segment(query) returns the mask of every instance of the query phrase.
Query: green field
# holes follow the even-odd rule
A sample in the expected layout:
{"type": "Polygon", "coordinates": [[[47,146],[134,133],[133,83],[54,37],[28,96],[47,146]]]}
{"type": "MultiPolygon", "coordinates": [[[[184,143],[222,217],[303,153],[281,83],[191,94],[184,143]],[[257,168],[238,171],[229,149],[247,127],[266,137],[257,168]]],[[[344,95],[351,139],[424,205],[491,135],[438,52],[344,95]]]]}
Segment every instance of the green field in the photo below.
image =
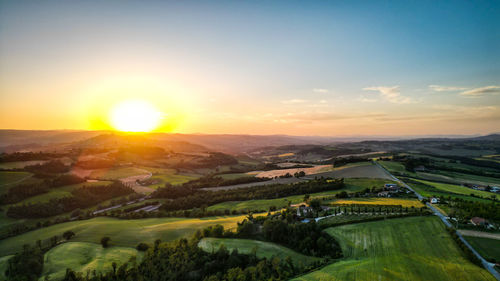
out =
{"type": "MultiPolygon", "coordinates": [[[[303,202],[304,195],[296,195],[274,199],[251,200],[245,201],[233,201],[216,204],[208,207],[207,210],[211,211],[228,209],[229,210],[261,210],[266,211],[272,206],[278,208],[283,208],[287,206],[289,201],[293,204],[295,204],[303,202]]],[[[386,183],[391,183],[394,181],[379,179],[351,178],[345,180],[346,187],[342,189],[322,192],[310,194],[311,198],[329,196],[337,194],[343,191],[350,192],[355,192],[360,191],[366,188],[370,188],[374,186],[381,187],[386,183]]]]}
{"type": "Polygon", "coordinates": [[[289,256],[296,265],[301,265],[305,266],[316,261],[321,261],[321,258],[303,255],[288,248],[274,243],[245,239],[210,238],[204,238],[199,242],[198,246],[207,252],[217,251],[222,244],[230,251],[237,249],[239,253],[246,254],[251,254],[255,247],[257,257],[262,258],[271,258],[272,256],[276,256],[283,260],[288,256],[289,256]]]}
{"type": "Polygon", "coordinates": [[[134,167],[116,167],[118,168],[114,168],[97,170],[92,171],[92,172],[89,177],[91,178],[105,180],[116,180],[125,178],[133,176],[149,174],[151,172],[150,171],[134,167]]]}
{"type": "Polygon", "coordinates": [[[52,199],[56,199],[71,196],[71,191],[84,186],[100,186],[110,184],[112,183],[109,181],[101,181],[97,182],[86,182],[78,184],[64,186],[56,188],[50,189],[50,191],[46,193],[31,197],[28,198],[16,204],[23,204],[42,203],[50,201],[52,199]]]}
{"type": "Polygon", "coordinates": [[[11,255],[8,256],[0,257],[0,280],[4,280],[5,276],[5,271],[7,270],[8,266],[8,260],[13,256],[11,255]]]}
{"type": "Polygon", "coordinates": [[[496,280],[489,272],[469,262],[458,247],[445,230],[441,221],[436,217],[411,217],[381,221],[346,225],[327,229],[326,231],[337,239],[342,247],[345,258],[311,273],[300,277],[294,280],[413,280],[496,280]]]}
{"type": "Polygon", "coordinates": [[[442,190],[446,192],[450,192],[458,194],[467,195],[473,194],[477,196],[489,198],[493,195],[494,196],[499,200],[500,199],[500,195],[498,194],[493,193],[484,191],[475,190],[464,186],[448,184],[443,183],[433,182],[422,180],[420,180],[414,179],[425,184],[431,185],[432,186],[439,190],[442,190]]]}
{"type": "MultiPolygon", "coordinates": [[[[432,187],[422,184],[424,183],[415,179],[411,179],[418,182],[418,184],[409,182],[404,180],[407,184],[420,194],[425,197],[435,197],[439,196],[455,198],[466,200],[475,201],[486,203],[491,202],[491,200],[475,197],[468,195],[451,193],[447,191],[441,190],[434,187],[432,187]]],[[[436,182],[432,182],[433,185],[436,182]]]]}
{"type": "Polygon", "coordinates": [[[338,199],[331,201],[330,205],[375,205],[382,205],[387,206],[392,205],[397,206],[401,205],[403,207],[414,207],[419,208],[424,206],[420,201],[416,199],[396,198],[384,198],[376,197],[374,198],[358,198],[338,199]]]}
{"type": "Polygon", "coordinates": [[[27,172],[16,172],[4,171],[0,171],[0,193],[4,192],[14,184],[18,184],[32,176],[32,174],[27,172]]]}
{"type": "Polygon", "coordinates": [[[227,174],[222,174],[217,176],[224,178],[222,179],[229,180],[236,179],[246,177],[253,177],[256,175],[252,175],[245,173],[231,173],[227,174]]]}
{"type": "Polygon", "coordinates": [[[107,236],[111,237],[113,246],[134,247],[140,242],[152,243],[157,239],[164,241],[171,241],[192,234],[197,230],[216,224],[221,224],[227,229],[236,227],[236,223],[242,221],[247,216],[222,216],[220,217],[210,217],[197,219],[193,218],[155,218],[131,220],[122,220],[113,218],[101,217],[88,220],[76,221],[62,223],[42,228],[9,238],[0,240],[0,251],[1,255],[7,255],[12,254],[20,250],[23,244],[34,244],[37,239],[46,240],[55,235],[61,236],[65,231],[71,230],[76,234],[72,241],[79,242],[83,242],[98,243],[103,236],[107,236]]]}
{"type": "Polygon", "coordinates": [[[464,236],[464,237],[473,247],[481,256],[487,260],[495,260],[496,262],[500,262],[500,240],[496,239],[486,238],[482,237],[478,237],[464,236]]]}
{"type": "Polygon", "coordinates": [[[66,268],[71,268],[77,272],[81,272],[85,275],[88,271],[91,272],[94,270],[98,273],[112,270],[112,263],[116,262],[118,266],[128,261],[131,257],[136,256],[139,261],[142,257],[143,253],[139,252],[134,248],[126,247],[114,247],[102,248],[101,244],[81,242],[68,242],[57,246],[48,251],[44,256],[44,265],[42,275],[40,280],[43,280],[46,276],[53,280],[61,280],[65,276],[66,268]]]}

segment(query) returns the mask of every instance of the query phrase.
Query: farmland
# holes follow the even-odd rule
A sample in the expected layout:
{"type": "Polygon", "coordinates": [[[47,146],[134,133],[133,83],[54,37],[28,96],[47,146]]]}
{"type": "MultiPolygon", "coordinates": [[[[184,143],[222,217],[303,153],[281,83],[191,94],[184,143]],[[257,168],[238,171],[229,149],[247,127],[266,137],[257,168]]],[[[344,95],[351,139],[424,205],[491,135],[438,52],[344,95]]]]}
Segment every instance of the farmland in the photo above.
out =
{"type": "Polygon", "coordinates": [[[32,175],[31,173],[25,172],[16,172],[4,171],[0,171],[0,193],[3,193],[6,188],[10,188],[12,185],[20,183],[25,180],[31,177],[32,175]]]}
{"type": "MultiPolygon", "coordinates": [[[[287,207],[288,203],[295,204],[303,202],[304,195],[295,195],[286,197],[274,199],[251,200],[245,201],[233,201],[216,204],[208,207],[208,210],[222,210],[226,209],[233,210],[268,210],[272,206],[279,208],[287,207]]],[[[318,193],[310,194],[310,198],[319,198],[325,196],[334,195],[343,191],[350,192],[357,192],[374,186],[381,187],[386,183],[392,183],[392,181],[380,179],[350,178],[344,180],[345,184],[345,188],[339,190],[327,191],[318,193]]]]}
{"type": "Polygon", "coordinates": [[[443,183],[433,182],[422,180],[416,180],[418,181],[425,184],[430,185],[436,188],[436,189],[444,191],[458,194],[467,195],[473,194],[480,197],[484,197],[488,198],[492,196],[494,196],[498,199],[500,199],[500,195],[489,192],[471,189],[464,186],[448,184],[443,183]]]}
{"type": "Polygon", "coordinates": [[[112,238],[113,245],[125,247],[134,247],[140,242],[146,242],[151,243],[158,239],[162,239],[162,241],[168,241],[187,236],[193,233],[198,229],[201,229],[211,225],[220,224],[226,228],[230,229],[236,226],[236,222],[242,221],[246,216],[226,216],[224,217],[210,217],[198,219],[184,218],[155,218],[131,220],[122,220],[111,218],[100,217],[87,220],[62,223],[39,229],[6,239],[0,240],[0,252],[4,255],[12,254],[21,249],[22,245],[28,243],[33,244],[37,239],[46,240],[55,235],[61,236],[64,231],[71,230],[76,234],[72,241],[81,242],[99,243],[100,239],[104,236],[108,236],[112,238]]]}
{"type": "Polygon", "coordinates": [[[479,252],[479,254],[487,260],[499,262],[500,260],[500,239],[496,239],[481,237],[464,236],[465,239],[473,246],[475,250],[479,252]]]}
{"type": "Polygon", "coordinates": [[[115,262],[119,265],[127,262],[130,258],[135,256],[140,261],[142,254],[134,248],[126,247],[113,247],[103,248],[100,244],[83,242],[68,242],[59,245],[45,253],[44,258],[44,265],[41,279],[48,277],[51,280],[59,280],[63,278],[68,267],[83,273],[95,271],[98,272],[104,272],[112,270],[112,263],[115,262]]]}
{"type": "Polygon", "coordinates": [[[209,252],[216,251],[223,245],[230,251],[237,249],[239,253],[251,254],[254,249],[256,249],[256,255],[260,258],[271,258],[272,256],[276,256],[283,260],[289,256],[296,265],[307,265],[313,262],[322,260],[320,258],[303,255],[283,246],[278,245],[274,243],[245,239],[214,238],[203,238],[198,245],[200,247],[205,251],[209,252]]]}
{"type": "Polygon", "coordinates": [[[342,247],[345,258],[314,272],[300,277],[294,280],[495,280],[490,273],[466,260],[461,251],[447,233],[437,217],[414,217],[408,218],[386,220],[381,222],[372,222],[346,225],[325,230],[337,239],[342,247]]]}
{"type": "Polygon", "coordinates": [[[107,180],[116,180],[133,176],[148,174],[151,173],[148,171],[143,169],[132,167],[120,167],[116,168],[104,169],[96,170],[92,171],[89,177],[94,179],[107,180]]]}
{"type": "Polygon", "coordinates": [[[387,198],[350,198],[348,199],[337,199],[330,202],[330,204],[335,206],[342,205],[381,205],[388,206],[395,205],[393,206],[412,207],[419,208],[425,206],[421,202],[415,199],[409,199],[387,198]]]}

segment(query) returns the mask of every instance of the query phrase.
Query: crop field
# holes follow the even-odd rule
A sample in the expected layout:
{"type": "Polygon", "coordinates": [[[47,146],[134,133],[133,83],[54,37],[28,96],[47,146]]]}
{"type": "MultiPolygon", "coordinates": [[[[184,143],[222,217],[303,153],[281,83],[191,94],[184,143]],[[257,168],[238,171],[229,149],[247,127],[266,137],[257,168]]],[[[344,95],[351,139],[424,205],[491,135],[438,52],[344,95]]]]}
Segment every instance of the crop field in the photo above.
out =
{"type": "Polygon", "coordinates": [[[390,161],[378,161],[379,165],[380,164],[390,172],[393,173],[397,173],[416,174],[410,172],[405,169],[404,165],[398,162],[390,161]]]}
{"type": "Polygon", "coordinates": [[[149,174],[150,172],[146,170],[138,168],[132,167],[119,167],[117,168],[103,169],[91,171],[90,178],[92,178],[104,180],[115,180],[129,177],[134,176],[149,174]]]}
{"type": "Polygon", "coordinates": [[[316,261],[321,261],[321,258],[303,255],[288,248],[274,243],[260,241],[256,240],[242,239],[211,238],[210,238],[204,238],[199,242],[198,246],[207,252],[217,251],[222,244],[230,251],[237,249],[239,253],[246,254],[251,254],[255,247],[257,257],[262,258],[271,258],[272,256],[276,256],[283,260],[288,256],[289,256],[296,265],[303,265],[305,266],[316,261]]]}
{"type": "Polygon", "coordinates": [[[256,175],[253,175],[245,173],[232,173],[228,174],[222,174],[217,176],[221,177],[226,180],[230,180],[245,177],[253,177],[256,175]]]}
{"type": "Polygon", "coordinates": [[[351,198],[347,199],[337,199],[330,202],[330,204],[335,206],[342,205],[381,205],[388,206],[390,205],[406,207],[412,207],[419,208],[424,206],[419,200],[415,199],[393,198],[351,198]]]}
{"type": "Polygon", "coordinates": [[[5,192],[3,191],[15,184],[18,184],[32,176],[32,174],[27,172],[19,172],[1,171],[0,174],[0,193],[5,192]]]}
{"type": "Polygon", "coordinates": [[[88,186],[101,186],[113,183],[109,181],[99,181],[97,182],[86,182],[78,184],[64,186],[56,188],[52,188],[49,192],[31,197],[28,198],[16,204],[22,204],[41,203],[50,201],[51,199],[55,199],[64,197],[71,196],[71,191],[81,187],[88,186]]]}
{"type": "Polygon", "coordinates": [[[383,217],[387,216],[386,215],[374,214],[376,215],[368,214],[343,214],[341,215],[333,216],[325,218],[321,220],[319,220],[319,224],[328,224],[330,225],[335,224],[352,223],[364,220],[365,219],[383,217]]]}
{"type": "Polygon", "coordinates": [[[369,162],[361,162],[359,163],[354,163],[336,168],[332,171],[328,172],[320,173],[314,176],[332,177],[335,178],[371,178],[386,179],[390,179],[390,178],[383,169],[369,162]]]}
{"type": "Polygon", "coordinates": [[[334,169],[331,165],[319,165],[314,167],[308,168],[297,168],[281,169],[266,171],[257,171],[247,173],[250,175],[254,175],[258,177],[265,177],[272,178],[282,176],[288,173],[292,175],[295,173],[303,171],[307,175],[311,175],[320,173],[330,171],[334,169]]]}
{"type": "Polygon", "coordinates": [[[112,263],[116,262],[118,266],[128,261],[130,258],[135,256],[139,261],[142,257],[143,253],[139,252],[134,248],[128,247],[113,247],[103,248],[100,244],[81,242],[66,242],[55,247],[48,251],[44,256],[44,264],[41,279],[47,277],[51,280],[62,280],[68,267],[78,272],[82,272],[84,275],[89,271],[104,272],[112,270],[112,263]]]}
{"type": "MultiPolygon", "coordinates": [[[[283,208],[287,206],[289,201],[293,204],[295,204],[303,202],[304,195],[296,195],[274,199],[251,200],[245,201],[233,201],[216,204],[208,207],[207,210],[222,210],[226,209],[233,210],[268,210],[272,206],[278,208],[283,208]]],[[[343,191],[350,192],[355,192],[360,191],[366,188],[370,188],[374,186],[381,187],[386,183],[393,183],[393,181],[380,179],[350,178],[344,180],[346,187],[342,189],[309,194],[311,198],[320,198],[325,196],[329,196],[337,194],[343,191]]]]}
{"type": "Polygon", "coordinates": [[[494,260],[499,263],[500,259],[500,239],[496,239],[481,237],[463,236],[473,247],[481,256],[487,260],[494,260]]]}
{"type": "Polygon", "coordinates": [[[326,231],[338,240],[343,250],[345,257],[339,261],[313,272],[293,280],[414,280],[496,280],[488,271],[469,262],[458,247],[445,230],[441,221],[436,217],[411,217],[381,221],[346,225],[327,229],[326,231]]]}
{"type": "Polygon", "coordinates": [[[71,230],[77,235],[70,241],[83,242],[98,243],[103,236],[110,236],[112,246],[130,247],[134,247],[140,242],[153,243],[156,239],[160,239],[165,242],[177,239],[192,234],[199,229],[218,224],[222,225],[227,229],[236,227],[236,223],[246,218],[246,216],[222,216],[220,217],[210,217],[197,219],[191,218],[157,218],[130,220],[123,220],[112,218],[99,217],[88,220],[75,221],[58,224],[28,232],[20,235],[0,240],[0,253],[3,255],[13,254],[21,249],[23,244],[34,244],[39,239],[44,241],[55,235],[61,236],[66,230],[71,230]]]}
{"type": "Polygon", "coordinates": [[[150,179],[156,183],[147,186],[147,187],[155,189],[162,187],[164,187],[166,183],[169,183],[173,185],[180,185],[194,179],[199,178],[194,176],[188,175],[179,174],[171,173],[172,174],[167,174],[153,175],[150,179]]]}
{"type": "Polygon", "coordinates": [[[459,194],[468,195],[473,194],[477,196],[489,198],[489,197],[494,196],[499,200],[500,199],[500,195],[494,193],[483,191],[471,189],[464,186],[448,184],[443,183],[433,182],[422,180],[416,180],[418,181],[435,187],[436,189],[454,193],[459,194]]]}

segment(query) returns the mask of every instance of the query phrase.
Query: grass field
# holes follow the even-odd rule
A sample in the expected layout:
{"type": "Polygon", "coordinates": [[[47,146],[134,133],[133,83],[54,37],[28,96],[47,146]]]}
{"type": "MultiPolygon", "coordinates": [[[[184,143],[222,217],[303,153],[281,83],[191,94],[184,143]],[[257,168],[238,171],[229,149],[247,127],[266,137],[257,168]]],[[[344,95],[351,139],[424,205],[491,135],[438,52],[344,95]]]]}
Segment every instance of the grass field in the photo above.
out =
{"type": "Polygon", "coordinates": [[[90,174],[90,178],[92,178],[104,180],[115,180],[129,177],[134,176],[147,174],[151,173],[148,171],[143,169],[132,167],[120,167],[116,168],[104,169],[99,170],[95,170],[90,174]]]}
{"type": "Polygon", "coordinates": [[[467,195],[473,194],[481,197],[485,197],[488,198],[493,195],[499,200],[500,199],[500,195],[498,194],[493,193],[484,191],[475,190],[464,186],[456,185],[441,183],[422,180],[416,180],[418,181],[435,187],[436,189],[454,193],[458,194],[467,195]]]}
{"type": "Polygon", "coordinates": [[[271,258],[272,256],[276,256],[283,260],[289,255],[295,265],[303,265],[305,266],[316,261],[321,261],[321,258],[303,255],[288,248],[274,243],[245,239],[208,238],[204,238],[199,242],[198,246],[207,252],[217,251],[222,244],[230,251],[237,249],[239,253],[246,254],[252,253],[253,249],[256,248],[256,255],[260,258],[271,258]]]}
{"type": "Polygon", "coordinates": [[[29,179],[32,175],[33,174],[26,172],[19,172],[1,171],[0,174],[0,193],[4,192],[13,185],[16,184],[20,183],[24,180],[29,179]]]}
{"type": "MultiPolygon", "coordinates": [[[[237,201],[225,202],[214,205],[208,207],[207,210],[222,210],[226,209],[233,210],[268,210],[272,206],[278,208],[283,208],[287,206],[289,201],[293,204],[295,204],[303,202],[304,195],[296,195],[274,199],[251,200],[245,201],[237,201]]],[[[370,188],[374,186],[381,187],[386,183],[392,183],[392,181],[380,179],[350,178],[345,180],[346,187],[342,189],[310,194],[311,198],[320,197],[337,194],[343,191],[354,192],[360,191],[366,188],[370,188]]]]}
{"type": "Polygon", "coordinates": [[[72,241],[81,242],[99,243],[100,239],[104,236],[108,236],[112,239],[111,244],[115,246],[130,247],[134,247],[140,242],[152,243],[157,239],[164,241],[169,241],[177,239],[184,236],[193,234],[196,230],[204,228],[211,225],[220,224],[227,228],[231,228],[236,227],[236,223],[243,220],[246,216],[224,216],[220,217],[210,217],[198,219],[186,218],[155,218],[131,220],[123,220],[112,218],[101,217],[88,220],[67,222],[46,227],[32,231],[16,236],[0,240],[0,251],[1,255],[7,255],[12,254],[20,250],[23,244],[34,244],[37,239],[45,240],[55,235],[61,236],[66,230],[71,230],[76,234],[72,241]]]}
{"type": "MultiPolygon", "coordinates": [[[[491,202],[491,200],[475,197],[468,195],[452,193],[422,184],[424,183],[416,180],[417,179],[411,179],[416,181],[419,183],[413,183],[406,181],[405,182],[417,192],[423,196],[426,197],[442,196],[446,197],[457,198],[465,200],[476,201],[486,203],[491,202]]],[[[436,182],[432,182],[433,185],[436,182]]]]}
{"type": "Polygon", "coordinates": [[[52,199],[62,198],[64,197],[71,196],[71,191],[78,188],[85,186],[100,186],[105,185],[113,183],[109,181],[100,181],[98,182],[86,182],[78,184],[64,186],[56,188],[50,189],[50,191],[46,193],[31,197],[28,198],[16,204],[19,204],[42,203],[50,201],[52,199]]]}
{"type": "Polygon", "coordinates": [[[469,262],[445,230],[441,221],[436,217],[412,217],[406,218],[347,225],[327,229],[326,231],[337,239],[342,247],[345,258],[314,272],[300,277],[294,280],[418,280],[496,280],[489,272],[469,262]]]}
{"type": "Polygon", "coordinates": [[[384,206],[392,205],[406,207],[415,207],[417,208],[425,206],[417,199],[393,198],[350,198],[348,199],[340,199],[334,200],[329,203],[332,205],[386,205],[384,206]]]}
{"type": "Polygon", "coordinates": [[[232,173],[228,174],[222,174],[217,176],[221,177],[226,180],[230,180],[245,177],[253,177],[256,175],[253,175],[245,173],[232,173]]]}
{"type": "Polygon", "coordinates": [[[131,257],[136,256],[139,261],[143,254],[134,248],[126,247],[116,247],[102,248],[101,244],[81,242],[68,242],[57,246],[47,252],[44,256],[44,265],[41,280],[47,276],[51,280],[62,280],[68,267],[78,272],[82,272],[85,276],[87,271],[92,272],[94,269],[98,273],[112,270],[112,263],[116,262],[118,266],[128,261],[131,257]]]}
{"type": "Polygon", "coordinates": [[[500,262],[500,240],[496,239],[486,238],[482,237],[478,237],[464,236],[464,237],[473,247],[481,256],[487,260],[495,260],[496,262],[500,262]]]}
{"type": "Polygon", "coordinates": [[[172,174],[153,175],[150,179],[157,182],[153,184],[146,186],[155,189],[162,187],[164,187],[166,183],[169,183],[173,185],[180,185],[194,179],[199,178],[194,176],[179,174],[172,173],[172,174]]]}

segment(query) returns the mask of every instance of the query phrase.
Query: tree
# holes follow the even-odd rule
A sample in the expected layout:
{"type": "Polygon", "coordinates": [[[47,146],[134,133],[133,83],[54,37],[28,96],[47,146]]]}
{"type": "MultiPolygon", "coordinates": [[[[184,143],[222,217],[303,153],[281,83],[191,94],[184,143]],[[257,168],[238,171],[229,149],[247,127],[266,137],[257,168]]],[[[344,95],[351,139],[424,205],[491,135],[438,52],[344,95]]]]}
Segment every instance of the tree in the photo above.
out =
{"type": "Polygon", "coordinates": [[[311,208],[312,208],[316,211],[320,210],[321,208],[321,200],[319,199],[314,199],[310,200],[309,204],[311,208]]]}
{"type": "Polygon", "coordinates": [[[109,246],[109,242],[111,239],[110,237],[104,236],[106,237],[102,237],[100,243],[101,241],[101,244],[103,248],[107,248],[109,246]]]}
{"type": "Polygon", "coordinates": [[[74,235],[75,237],[75,233],[73,231],[69,230],[63,233],[63,237],[67,240],[70,240],[74,235]]]}

